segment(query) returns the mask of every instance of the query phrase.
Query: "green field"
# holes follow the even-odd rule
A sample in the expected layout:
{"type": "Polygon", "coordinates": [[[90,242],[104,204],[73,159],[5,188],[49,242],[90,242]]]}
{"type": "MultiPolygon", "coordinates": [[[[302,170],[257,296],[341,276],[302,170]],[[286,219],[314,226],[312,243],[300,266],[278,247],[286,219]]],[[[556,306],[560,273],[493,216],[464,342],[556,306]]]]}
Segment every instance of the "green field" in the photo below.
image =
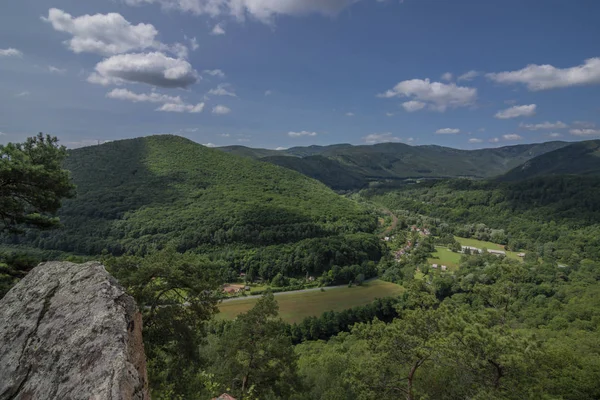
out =
{"type": "Polygon", "coordinates": [[[514,252],[505,250],[503,245],[496,244],[491,242],[482,241],[474,239],[468,238],[463,238],[455,236],[455,238],[461,245],[465,246],[469,246],[476,247],[482,249],[484,248],[492,250],[497,250],[506,251],[506,253],[507,257],[513,259],[518,260],[522,260],[522,258],[518,257],[519,252],[514,252]]]}
{"type": "MultiPolygon", "coordinates": [[[[375,280],[361,286],[332,288],[325,288],[324,293],[319,290],[307,292],[295,292],[283,293],[275,295],[279,305],[279,314],[283,320],[291,323],[300,321],[309,316],[319,316],[326,311],[338,311],[367,304],[378,298],[393,296],[400,294],[403,290],[402,286],[379,280],[375,280]]],[[[232,319],[239,314],[248,311],[256,302],[258,298],[238,300],[223,303],[219,306],[220,312],[216,317],[222,319],[232,319]]]]}
{"type": "Polygon", "coordinates": [[[436,247],[436,251],[432,253],[432,257],[428,259],[428,263],[430,264],[446,265],[449,270],[454,270],[458,269],[460,261],[462,254],[453,252],[446,248],[442,247],[436,247]]]}

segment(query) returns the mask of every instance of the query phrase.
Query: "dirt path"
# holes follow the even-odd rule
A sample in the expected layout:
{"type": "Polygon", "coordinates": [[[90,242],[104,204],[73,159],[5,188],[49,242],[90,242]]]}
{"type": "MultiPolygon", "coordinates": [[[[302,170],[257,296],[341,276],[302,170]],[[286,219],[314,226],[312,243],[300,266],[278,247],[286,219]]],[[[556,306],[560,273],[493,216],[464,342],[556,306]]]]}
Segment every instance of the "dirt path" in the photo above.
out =
{"type": "Polygon", "coordinates": [[[398,217],[394,214],[388,209],[387,208],[383,208],[382,210],[384,214],[389,215],[392,219],[392,224],[381,233],[380,236],[383,237],[388,236],[388,235],[391,231],[397,227],[398,223],[398,217]]]}

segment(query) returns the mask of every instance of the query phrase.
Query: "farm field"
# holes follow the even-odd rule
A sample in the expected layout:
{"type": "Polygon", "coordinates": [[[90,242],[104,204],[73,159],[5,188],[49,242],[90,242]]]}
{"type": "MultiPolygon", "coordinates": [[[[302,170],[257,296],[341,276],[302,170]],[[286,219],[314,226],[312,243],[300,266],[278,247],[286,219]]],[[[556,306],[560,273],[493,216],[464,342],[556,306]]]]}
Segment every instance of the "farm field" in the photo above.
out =
{"type": "Polygon", "coordinates": [[[432,253],[432,257],[428,258],[428,263],[430,264],[446,265],[449,270],[453,271],[458,269],[460,261],[462,254],[453,252],[446,248],[442,247],[436,247],[436,251],[432,253]]]}
{"type": "MultiPolygon", "coordinates": [[[[396,284],[378,280],[374,280],[361,286],[328,288],[323,292],[319,290],[313,291],[280,293],[274,295],[279,305],[279,314],[282,319],[290,323],[299,322],[308,316],[318,316],[327,311],[338,311],[367,304],[378,298],[393,296],[402,293],[403,288],[396,284]]],[[[232,319],[239,314],[250,310],[258,299],[251,298],[226,302],[219,306],[220,312],[216,317],[222,319],[232,319]]]]}
{"type": "Polygon", "coordinates": [[[465,246],[469,246],[476,247],[481,249],[484,248],[492,250],[497,250],[506,251],[507,256],[509,258],[517,260],[523,260],[518,256],[519,252],[514,252],[505,250],[503,245],[496,244],[491,242],[482,241],[474,239],[468,238],[463,238],[455,236],[455,238],[461,245],[465,246]]]}

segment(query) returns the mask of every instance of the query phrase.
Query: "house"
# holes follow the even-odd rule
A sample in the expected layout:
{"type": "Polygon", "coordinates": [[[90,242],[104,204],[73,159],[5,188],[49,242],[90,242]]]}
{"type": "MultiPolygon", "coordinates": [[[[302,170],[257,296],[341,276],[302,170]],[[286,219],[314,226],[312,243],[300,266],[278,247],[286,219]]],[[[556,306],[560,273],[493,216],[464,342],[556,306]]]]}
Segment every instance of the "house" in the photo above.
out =
{"type": "Polygon", "coordinates": [[[441,268],[442,271],[447,271],[447,266],[446,265],[442,265],[441,268]]]}
{"type": "Polygon", "coordinates": [[[435,269],[437,269],[438,268],[438,264],[432,264],[432,268],[435,269]]]}
{"type": "Polygon", "coordinates": [[[520,253],[519,252],[518,257],[524,257],[527,255],[524,253],[520,253]]]}
{"type": "Polygon", "coordinates": [[[505,257],[506,253],[505,251],[493,250],[488,250],[488,253],[495,255],[504,255],[505,257]]]}
{"type": "Polygon", "coordinates": [[[390,241],[390,237],[386,237],[388,236],[384,237],[384,241],[389,242],[390,241]]]}
{"type": "Polygon", "coordinates": [[[466,249],[467,250],[471,253],[482,253],[482,250],[478,248],[470,246],[461,246],[461,252],[465,253],[466,249]]]}
{"type": "Polygon", "coordinates": [[[223,394],[217,397],[212,399],[213,400],[236,400],[235,398],[230,395],[226,393],[223,393],[223,394]]]}

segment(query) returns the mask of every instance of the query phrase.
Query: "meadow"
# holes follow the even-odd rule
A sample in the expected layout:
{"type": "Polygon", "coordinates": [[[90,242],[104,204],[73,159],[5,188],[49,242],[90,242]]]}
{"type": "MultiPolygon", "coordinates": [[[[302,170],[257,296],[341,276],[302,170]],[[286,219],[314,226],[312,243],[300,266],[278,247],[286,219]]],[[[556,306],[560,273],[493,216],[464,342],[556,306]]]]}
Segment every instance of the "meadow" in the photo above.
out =
{"type": "MultiPolygon", "coordinates": [[[[399,285],[379,280],[374,280],[361,286],[345,287],[324,288],[324,291],[292,292],[274,294],[279,305],[279,314],[282,319],[289,323],[299,322],[310,316],[319,316],[326,311],[338,311],[367,304],[378,298],[394,296],[400,294],[404,289],[399,285]]],[[[246,312],[253,307],[258,298],[250,298],[224,302],[219,307],[220,312],[216,317],[222,319],[234,319],[238,314],[246,312]]]]}

